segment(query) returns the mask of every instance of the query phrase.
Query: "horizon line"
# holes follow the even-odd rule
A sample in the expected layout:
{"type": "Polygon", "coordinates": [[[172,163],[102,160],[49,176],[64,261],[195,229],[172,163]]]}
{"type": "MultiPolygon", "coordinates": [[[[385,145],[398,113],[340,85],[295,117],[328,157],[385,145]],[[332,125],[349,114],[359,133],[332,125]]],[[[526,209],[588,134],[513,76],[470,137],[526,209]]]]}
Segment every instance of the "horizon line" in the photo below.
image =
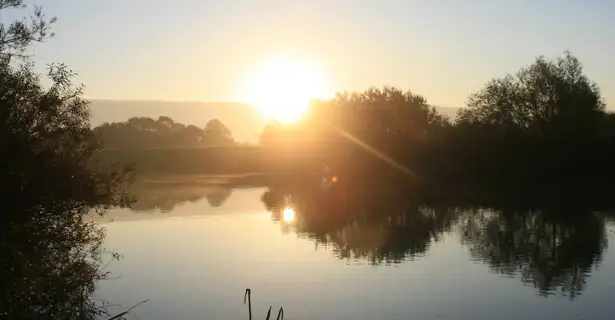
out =
{"type": "MultiPolygon", "coordinates": [[[[98,98],[84,98],[85,100],[90,102],[95,101],[121,102],[136,102],[173,103],[195,103],[228,104],[236,104],[240,105],[251,106],[251,104],[246,102],[237,101],[231,100],[166,100],[162,99],[158,100],[144,99],[120,99],[98,98]]],[[[449,106],[435,105],[427,103],[427,105],[431,107],[442,108],[454,108],[456,109],[463,108],[466,106],[449,106]]],[[[606,106],[605,109],[615,112],[615,106],[606,106]]]]}
{"type": "MultiPolygon", "coordinates": [[[[148,99],[122,99],[100,98],[84,98],[85,100],[90,101],[97,101],[120,102],[149,102],[180,103],[206,103],[229,104],[239,104],[243,105],[250,106],[251,104],[247,102],[238,101],[234,100],[168,100],[162,99],[158,100],[148,99]]],[[[432,105],[434,104],[426,104],[432,107],[449,108],[462,108],[465,106],[452,106],[432,105]]]]}

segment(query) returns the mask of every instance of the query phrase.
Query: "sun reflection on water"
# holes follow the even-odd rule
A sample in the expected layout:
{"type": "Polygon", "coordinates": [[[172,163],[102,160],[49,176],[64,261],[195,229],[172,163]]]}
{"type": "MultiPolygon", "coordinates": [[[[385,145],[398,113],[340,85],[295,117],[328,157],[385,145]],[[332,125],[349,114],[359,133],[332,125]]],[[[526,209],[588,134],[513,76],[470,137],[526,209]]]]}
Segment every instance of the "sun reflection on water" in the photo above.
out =
{"type": "Polygon", "coordinates": [[[286,222],[292,222],[295,218],[295,210],[289,207],[285,207],[283,211],[283,220],[286,222]]]}

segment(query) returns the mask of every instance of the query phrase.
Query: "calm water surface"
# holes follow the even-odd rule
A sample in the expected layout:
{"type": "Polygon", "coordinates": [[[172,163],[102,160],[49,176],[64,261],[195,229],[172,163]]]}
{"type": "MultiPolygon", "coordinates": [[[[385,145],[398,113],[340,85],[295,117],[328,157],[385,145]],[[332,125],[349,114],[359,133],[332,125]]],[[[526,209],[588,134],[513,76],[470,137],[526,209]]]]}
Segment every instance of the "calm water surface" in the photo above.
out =
{"type": "Polygon", "coordinates": [[[615,319],[615,254],[609,245],[613,243],[615,227],[609,214],[579,211],[582,218],[556,218],[544,212],[506,212],[490,210],[475,210],[383,207],[380,214],[373,216],[359,210],[352,216],[328,216],[309,214],[314,206],[298,203],[294,210],[269,204],[269,210],[261,199],[267,188],[228,190],[189,186],[149,187],[138,194],[139,200],[132,210],[113,210],[101,221],[107,230],[107,248],[120,252],[125,258],[108,266],[118,279],[101,282],[97,297],[119,305],[119,311],[146,299],[152,300],[134,311],[132,319],[247,319],[247,308],[242,301],[245,288],[251,288],[254,318],[263,319],[269,306],[284,308],[287,319],[615,319]]]}

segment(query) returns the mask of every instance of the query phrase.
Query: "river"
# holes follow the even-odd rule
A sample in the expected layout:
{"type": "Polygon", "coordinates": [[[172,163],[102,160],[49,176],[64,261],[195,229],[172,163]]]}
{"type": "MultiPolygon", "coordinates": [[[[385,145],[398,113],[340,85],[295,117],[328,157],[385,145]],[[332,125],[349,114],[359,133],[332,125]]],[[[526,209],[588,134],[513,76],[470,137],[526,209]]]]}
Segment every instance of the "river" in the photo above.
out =
{"type": "Polygon", "coordinates": [[[94,297],[119,305],[111,309],[118,312],[147,299],[147,303],[134,309],[129,319],[248,319],[248,308],[243,302],[245,288],[251,288],[252,311],[255,319],[264,319],[270,305],[276,311],[282,306],[287,319],[615,319],[615,253],[610,245],[615,239],[615,225],[610,213],[579,210],[559,215],[552,212],[485,209],[382,207],[377,215],[370,215],[377,207],[354,211],[353,216],[315,215],[309,213],[313,205],[298,201],[295,207],[264,205],[265,188],[227,189],[209,187],[172,185],[147,188],[138,195],[138,200],[132,209],[112,209],[100,222],[107,230],[106,248],[119,252],[123,258],[108,265],[115,279],[102,281],[94,297]]]}

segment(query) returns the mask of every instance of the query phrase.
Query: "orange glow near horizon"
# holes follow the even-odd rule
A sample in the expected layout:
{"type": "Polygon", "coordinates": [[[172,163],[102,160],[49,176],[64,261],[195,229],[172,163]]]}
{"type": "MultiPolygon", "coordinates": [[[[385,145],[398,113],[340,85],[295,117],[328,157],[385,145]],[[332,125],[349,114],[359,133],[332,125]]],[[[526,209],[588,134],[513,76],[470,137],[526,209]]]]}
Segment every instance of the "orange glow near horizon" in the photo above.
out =
{"type": "Polygon", "coordinates": [[[275,57],[266,61],[250,74],[243,86],[240,93],[244,101],[253,106],[268,120],[274,120],[286,123],[290,123],[298,121],[307,113],[310,101],[319,98],[328,98],[333,96],[333,92],[323,71],[315,64],[311,63],[306,59],[287,57],[275,57]]]}

